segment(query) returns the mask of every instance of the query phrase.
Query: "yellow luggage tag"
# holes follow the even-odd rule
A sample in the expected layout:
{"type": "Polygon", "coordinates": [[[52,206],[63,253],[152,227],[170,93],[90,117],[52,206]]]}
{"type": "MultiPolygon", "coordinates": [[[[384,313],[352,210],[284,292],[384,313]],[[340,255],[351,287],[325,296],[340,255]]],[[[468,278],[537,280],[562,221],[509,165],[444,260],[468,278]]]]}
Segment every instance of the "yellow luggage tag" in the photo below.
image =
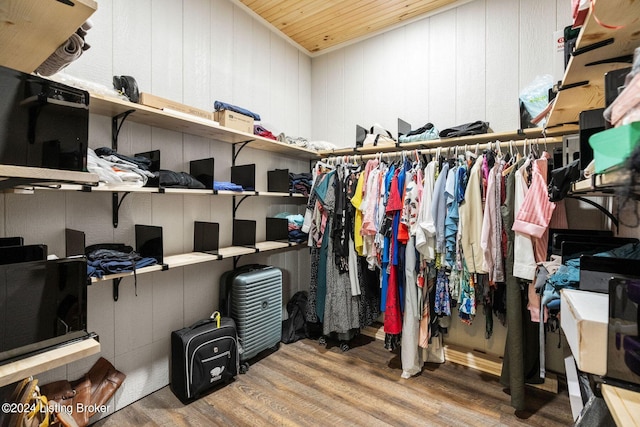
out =
{"type": "Polygon", "coordinates": [[[216,311],[209,317],[211,318],[215,320],[216,320],[216,327],[219,328],[220,326],[221,317],[220,312],[216,311]]]}

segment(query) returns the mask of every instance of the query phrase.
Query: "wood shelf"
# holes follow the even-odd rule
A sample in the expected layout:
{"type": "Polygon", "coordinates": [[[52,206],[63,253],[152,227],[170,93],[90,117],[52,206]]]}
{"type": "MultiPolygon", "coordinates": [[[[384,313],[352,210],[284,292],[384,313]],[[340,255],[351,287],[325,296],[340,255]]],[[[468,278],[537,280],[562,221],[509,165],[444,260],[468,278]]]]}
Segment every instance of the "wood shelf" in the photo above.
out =
{"type": "Polygon", "coordinates": [[[98,175],[90,173],[65,170],[9,165],[0,165],[0,183],[4,188],[15,185],[23,185],[27,182],[29,185],[38,184],[49,185],[53,183],[66,183],[71,182],[92,185],[96,185],[99,179],[98,175]]]}
{"type": "MultiPolygon", "coordinates": [[[[208,262],[237,257],[251,254],[260,253],[289,248],[298,246],[302,246],[302,244],[290,242],[272,241],[256,242],[255,247],[247,247],[233,246],[220,248],[217,254],[211,254],[203,252],[193,252],[168,256],[164,257],[164,265],[159,264],[142,268],[136,270],[136,275],[144,274],[169,269],[176,268],[208,262]]],[[[133,272],[124,272],[116,274],[106,275],[101,278],[91,278],[91,283],[96,283],[121,278],[134,276],[133,272]]]]}
{"type": "Polygon", "coordinates": [[[615,422],[619,426],[640,426],[640,419],[638,416],[640,413],[640,393],[606,384],[602,384],[602,394],[615,422]]]}
{"type": "Polygon", "coordinates": [[[279,153],[295,158],[308,159],[318,158],[318,152],[247,133],[238,131],[218,125],[214,122],[208,123],[196,117],[188,118],[143,105],[133,103],[115,98],[95,94],[91,94],[89,109],[91,113],[112,117],[133,110],[135,111],[126,119],[138,123],[203,137],[232,144],[248,142],[250,148],[279,153]]]}
{"type": "Polygon", "coordinates": [[[552,144],[562,142],[559,136],[578,132],[577,126],[570,125],[549,129],[544,133],[544,129],[540,128],[533,128],[516,131],[480,134],[481,135],[472,135],[455,138],[446,138],[424,141],[419,141],[402,144],[398,146],[384,147],[372,147],[346,148],[334,150],[326,150],[318,152],[321,157],[360,154],[368,154],[394,152],[417,149],[444,147],[451,147],[468,145],[471,150],[475,144],[496,141],[507,142],[512,140],[515,141],[530,139],[538,140],[539,144],[547,143],[552,144]]]}
{"type": "Polygon", "coordinates": [[[626,0],[598,0],[595,4],[595,8],[590,11],[581,30],[575,47],[577,51],[612,38],[612,43],[586,52],[570,58],[561,86],[567,88],[558,92],[547,123],[547,128],[550,132],[553,127],[565,124],[578,123],[580,112],[604,107],[604,74],[610,71],[631,66],[629,62],[606,62],[594,64],[603,61],[610,61],[626,55],[632,55],[634,50],[640,43],[640,22],[637,18],[640,14],[640,3],[626,0]],[[619,29],[609,29],[599,24],[597,20],[611,26],[624,26],[619,29]],[[582,82],[587,83],[571,87],[582,82]]]}
{"type": "Polygon", "coordinates": [[[100,343],[94,339],[90,338],[71,344],[67,345],[39,354],[0,366],[0,387],[19,381],[27,377],[65,365],[100,352],[100,343]]]}
{"type": "Polygon", "coordinates": [[[0,10],[0,38],[4,47],[0,51],[0,65],[28,73],[32,73],[90,17],[97,9],[97,3],[92,0],[74,0],[72,6],[59,1],[23,0],[5,0],[0,10]]]}
{"type": "Polygon", "coordinates": [[[608,196],[616,195],[614,189],[625,185],[628,183],[630,176],[630,170],[617,170],[611,172],[600,174],[595,174],[592,178],[586,179],[573,183],[571,193],[579,195],[608,196]]]}
{"type": "MultiPolygon", "coordinates": [[[[299,193],[272,192],[264,191],[232,191],[222,190],[200,189],[169,188],[145,187],[140,187],[121,185],[117,185],[113,186],[100,184],[96,186],[91,186],[75,184],[62,184],[56,187],[45,187],[41,189],[46,190],[95,192],[114,193],[112,192],[123,193],[172,194],[193,195],[218,196],[248,196],[271,197],[286,197],[307,199],[309,197],[299,193]]],[[[20,189],[27,193],[31,194],[35,189],[40,190],[40,188],[33,188],[28,185],[20,189]]]]}

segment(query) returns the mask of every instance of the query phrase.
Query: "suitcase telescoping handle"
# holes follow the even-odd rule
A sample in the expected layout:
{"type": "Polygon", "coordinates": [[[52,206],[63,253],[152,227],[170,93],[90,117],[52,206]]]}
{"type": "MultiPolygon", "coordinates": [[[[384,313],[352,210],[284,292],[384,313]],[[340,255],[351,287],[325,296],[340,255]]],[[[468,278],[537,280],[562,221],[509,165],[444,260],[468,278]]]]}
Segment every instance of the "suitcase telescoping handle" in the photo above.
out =
{"type": "Polygon", "coordinates": [[[221,314],[217,311],[210,316],[210,318],[204,319],[201,320],[196,322],[190,326],[190,329],[195,329],[205,325],[207,325],[213,322],[216,322],[216,327],[219,328],[220,326],[221,314]]]}

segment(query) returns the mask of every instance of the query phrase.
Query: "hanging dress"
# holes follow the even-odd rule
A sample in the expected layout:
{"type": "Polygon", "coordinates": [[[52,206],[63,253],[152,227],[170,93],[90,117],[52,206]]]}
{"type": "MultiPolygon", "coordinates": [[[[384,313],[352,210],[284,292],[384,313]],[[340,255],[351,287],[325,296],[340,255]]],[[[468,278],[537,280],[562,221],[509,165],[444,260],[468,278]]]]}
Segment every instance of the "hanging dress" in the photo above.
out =
{"type": "MultiPolygon", "coordinates": [[[[359,296],[352,295],[350,278],[348,272],[343,269],[343,265],[337,260],[338,250],[335,246],[335,239],[328,238],[327,251],[325,258],[326,264],[326,290],[323,323],[323,334],[328,335],[333,332],[348,335],[355,329],[359,329],[359,296]]],[[[337,233],[340,227],[337,223],[340,214],[336,215],[335,209],[338,204],[343,206],[347,203],[338,203],[337,198],[344,198],[344,192],[339,190],[344,187],[333,181],[332,186],[334,191],[328,191],[323,201],[324,208],[330,212],[327,228],[330,232],[325,234],[337,233]],[[336,187],[339,191],[335,192],[336,187]]],[[[332,180],[341,180],[340,173],[332,175],[332,180]]],[[[352,337],[338,337],[343,341],[352,337]]]]}

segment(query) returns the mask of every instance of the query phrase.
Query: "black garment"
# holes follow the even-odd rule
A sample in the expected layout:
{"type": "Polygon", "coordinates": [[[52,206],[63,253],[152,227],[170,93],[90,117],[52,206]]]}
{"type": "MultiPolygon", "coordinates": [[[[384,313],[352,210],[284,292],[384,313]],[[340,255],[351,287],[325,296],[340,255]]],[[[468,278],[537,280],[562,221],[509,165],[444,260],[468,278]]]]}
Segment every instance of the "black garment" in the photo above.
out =
{"type": "Polygon", "coordinates": [[[571,188],[572,183],[580,179],[580,161],[579,158],[566,166],[552,170],[551,174],[551,178],[548,186],[549,198],[550,201],[555,202],[559,201],[565,198],[571,188]]]}
{"type": "Polygon", "coordinates": [[[205,185],[187,173],[183,172],[177,172],[166,170],[161,170],[153,173],[155,178],[150,178],[145,187],[164,187],[198,189],[206,189],[205,185]]]}
{"type": "Polygon", "coordinates": [[[417,135],[421,134],[433,128],[435,126],[431,123],[428,123],[423,126],[415,130],[411,130],[406,136],[410,136],[417,135]]]}
{"type": "Polygon", "coordinates": [[[284,343],[292,343],[309,336],[307,330],[306,320],[305,316],[308,297],[307,293],[304,291],[297,291],[291,298],[287,305],[288,319],[284,320],[282,326],[282,336],[281,341],[284,343]]]}
{"type": "Polygon", "coordinates": [[[459,137],[469,135],[483,134],[488,132],[489,126],[489,122],[476,121],[455,126],[454,127],[442,130],[439,135],[442,138],[455,137],[459,137]]]}
{"type": "Polygon", "coordinates": [[[506,197],[501,209],[505,230],[507,234],[508,247],[505,267],[507,316],[507,339],[505,345],[504,357],[500,381],[506,387],[510,388],[511,406],[518,410],[524,410],[526,406],[525,383],[532,384],[541,383],[540,374],[539,343],[539,336],[538,323],[532,322],[527,307],[527,282],[513,276],[514,248],[515,233],[511,229],[514,220],[515,180],[515,174],[518,168],[524,163],[524,159],[519,161],[509,175],[506,184],[506,197]]]}
{"type": "Polygon", "coordinates": [[[369,326],[375,323],[380,315],[380,297],[379,275],[380,273],[378,269],[372,271],[368,268],[368,264],[365,257],[358,257],[358,276],[361,293],[361,299],[359,315],[360,327],[364,327],[369,326]]]}
{"type": "Polygon", "coordinates": [[[340,273],[348,272],[348,262],[349,246],[348,231],[345,225],[347,211],[346,210],[348,204],[347,195],[345,187],[345,182],[344,169],[337,168],[334,182],[335,198],[335,208],[333,215],[331,234],[333,246],[334,260],[337,268],[340,273]]]}

